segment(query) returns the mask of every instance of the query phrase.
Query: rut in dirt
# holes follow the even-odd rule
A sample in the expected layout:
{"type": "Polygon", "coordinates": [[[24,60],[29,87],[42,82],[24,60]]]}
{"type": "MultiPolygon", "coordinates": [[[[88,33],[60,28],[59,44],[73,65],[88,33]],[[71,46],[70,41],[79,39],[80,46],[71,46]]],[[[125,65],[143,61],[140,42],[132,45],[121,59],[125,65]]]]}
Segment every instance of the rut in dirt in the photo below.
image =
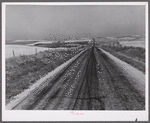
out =
{"type": "Polygon", "coordinates": [[[84,78],[85,78],[85,81],[84,81],[77,97],[76,100],[75,106],[74,106],[73,110],[82,110],[80,109],[85,110],[105,110],[105,105],[101,98],[98,94],[98,88],[99,80],[98,80],[96,64],[97,64],[96,57],[94,53],[94,51],[95,47],[92,47],[90,53],[88,57],[87,65],[84,78]]]}

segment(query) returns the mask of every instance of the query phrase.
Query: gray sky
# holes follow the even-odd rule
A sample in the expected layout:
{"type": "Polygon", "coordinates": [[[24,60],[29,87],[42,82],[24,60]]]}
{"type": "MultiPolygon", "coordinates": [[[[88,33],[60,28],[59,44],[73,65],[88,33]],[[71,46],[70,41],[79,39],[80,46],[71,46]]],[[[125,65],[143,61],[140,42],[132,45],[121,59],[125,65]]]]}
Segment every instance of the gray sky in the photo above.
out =
{"type": "Polygon", "coordinates": [[[45,6],[23,5],[25,6],[19,5],[7,5],[6,10],[6,40],[29,39],[48,39],[50,34],[60,37],[64,35],[72,36],[73,35],[77,35],[83,37],[87,37],[91,35],[107,37],[112,36],[134,35],[143,34],[145,33],[145,6],[122,6],[96,5],[98,6],[76,5],[55,6],[49,5],[45,6]]]}

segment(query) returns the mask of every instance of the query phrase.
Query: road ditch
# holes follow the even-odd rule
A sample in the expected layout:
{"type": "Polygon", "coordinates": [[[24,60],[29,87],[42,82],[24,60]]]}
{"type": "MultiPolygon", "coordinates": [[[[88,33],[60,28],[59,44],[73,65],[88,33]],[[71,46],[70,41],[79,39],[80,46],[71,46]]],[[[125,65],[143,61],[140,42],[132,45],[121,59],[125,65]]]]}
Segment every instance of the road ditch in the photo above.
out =
{"type": "Polygon", "coordinates": [[[125,76],[131,81],[133,86],[141,93],[141,95],[145,97],[145,74],[142,72],[138,70],[130,65],[123,61],[122,61],[109,53],[106,51],[102,49],[100,49],[103,53],[107,55],[110,59],[114,61],[119,68],[123,71],[125,76]]]}

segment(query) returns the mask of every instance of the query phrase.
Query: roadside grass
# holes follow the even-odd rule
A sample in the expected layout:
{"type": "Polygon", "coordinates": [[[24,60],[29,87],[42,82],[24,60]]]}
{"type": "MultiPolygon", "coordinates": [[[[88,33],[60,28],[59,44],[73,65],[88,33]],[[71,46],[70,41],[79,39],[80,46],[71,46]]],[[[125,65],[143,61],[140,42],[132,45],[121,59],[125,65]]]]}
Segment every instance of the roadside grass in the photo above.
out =
{"type": "Polygon", "coordinates": [[[40,43],[33,45],[36,46],[50,48],[57,48],[61,47],[66,48],[76,47],[85,45],[89,45],[87,43],[83,42],[84,43],[77,42],[75,43],[56,43],[48,44],[40,43]]]}
{"type": "Polygon", "coordinates": [[[110,53],[116,57],[127,63],[141,71],[145,73],[145,49],[140,47],[135,47],[129,46],[131,47],[123,46],[116,46],[104,45],[102,46],[101,47],[101,48],[110,53]]]}
{"type": "Polygon", "coordinates": [[[77,45],[73,45],[75,46],[71,45],[61,44],[41,44],[43,43],[34,45],[35,46],[41,47],[52,48],[66,48],[77,47],[77,45]]]}
{"type": "Polygon", "coordinates": [[[34,83],[43,76],[57,67],[74,56],[82,50],[82,49],[75,50],[73,49],[68,49],[67,51],[61,50],[63,51],[53,51],[49,50],[41,52],[37,53],[39,54],[27,55],[23,55],[18,57],[14,57],[7,59],[6,60],[6,104],[12,98],[26,89],[34,83]]]}

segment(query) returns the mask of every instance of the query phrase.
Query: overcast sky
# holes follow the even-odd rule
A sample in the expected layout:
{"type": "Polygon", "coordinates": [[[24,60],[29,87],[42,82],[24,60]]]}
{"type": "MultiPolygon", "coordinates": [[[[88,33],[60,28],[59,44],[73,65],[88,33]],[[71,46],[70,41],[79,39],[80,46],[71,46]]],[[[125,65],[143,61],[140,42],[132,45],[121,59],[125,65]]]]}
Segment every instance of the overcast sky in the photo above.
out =
{"type": "Polygon", "coordinates": [[[52,34],[58,37],[58,36],[62,37],[65,35],[71,36],[74,35],[81,35],[81,37],[85,37],[91,35],[107,37],[113,36],[136,35],[145,33],[145,6],[131,6],[133,5],[127,6],[118,6],[98,5],[94,6],[90,5],[91,6],[83,5],[78,5],[55,6],[49,5],[45,6],[23,5],[25,6],[17,5],[7,5],[6,10],[6,40],[30,39],[48,39],[52,34]]]}

